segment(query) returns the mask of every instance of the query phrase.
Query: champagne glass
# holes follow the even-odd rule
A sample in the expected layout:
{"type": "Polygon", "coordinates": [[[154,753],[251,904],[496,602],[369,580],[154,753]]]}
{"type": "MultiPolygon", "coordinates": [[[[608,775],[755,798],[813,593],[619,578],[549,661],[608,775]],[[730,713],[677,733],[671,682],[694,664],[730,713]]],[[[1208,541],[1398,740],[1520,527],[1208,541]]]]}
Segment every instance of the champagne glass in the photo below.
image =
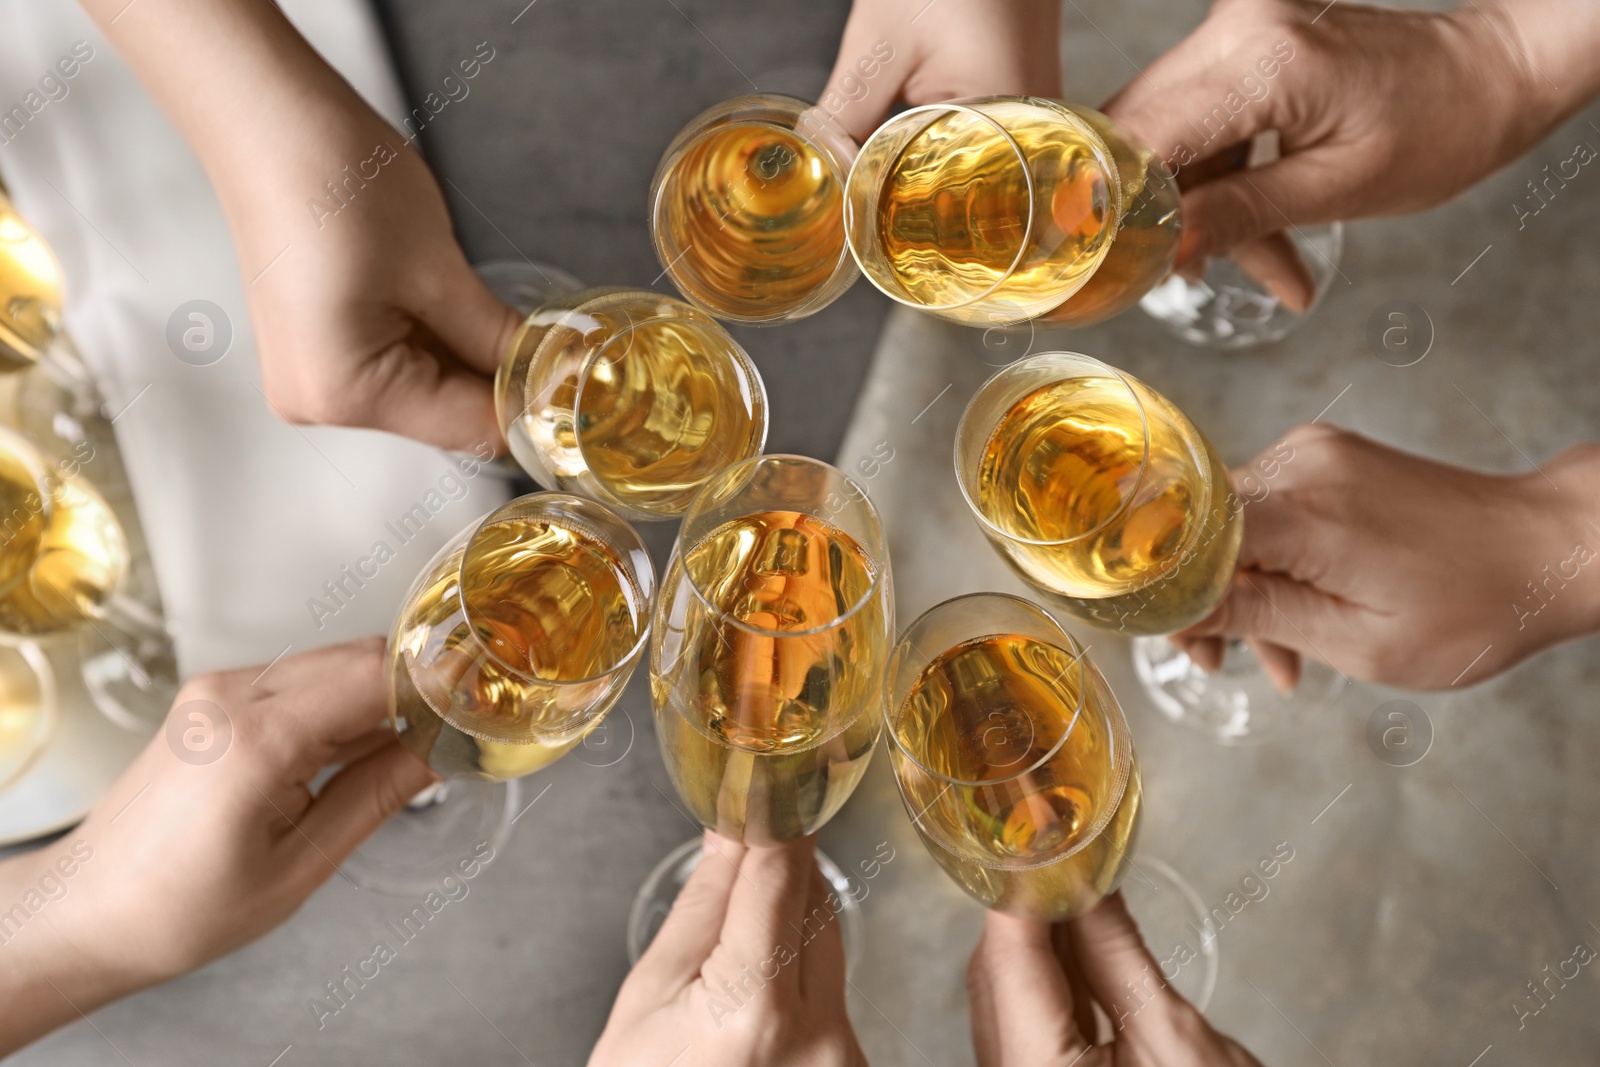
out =
{"type": "Polygon", "coordinates": [[[176,667],[170,636],[149,609],[124,593],[130,558],[127,538],[112,508],[89,481],[65,464],[51,465],[41,453],[18,434],[0,428],[0,638],[14,642],[75,634],[85,642],[84,679],[101,712],[129,729],[148,730],[164,718],[177,691],[176,667]],[[111,652],[98,651],[102,642],[111,652]]]}
{"type": "MultiPolygon", "coordinates": [[[[1105,679],[1077,641],[1040,607],[1019,597],[980,592],[952,599],[927,611],[906,629],[890,656],[884,684],[890,758],[905,809],[929,854],[954,882],[985,907],[1040,921],[1057,922],[1085,913],[1122,885],[1143,905],[1139,915],[1154,946],[1186,938],[1185,920],[1205,929],[1205,908],[1191,887],[1165,863],[1149,856],[1132,859],[1143,810],[1142,777],[1127,721],[1105,679]]],[[[1213,936],[1164,979],[1180,986],[1202,1010],[1216,979],[1217,954],[1213,936]]]]}
{"type": "Polygon", "coordinates": [[[458,782],[499,783],[534,773],[566,755],[599,725],[620,696],[644,650],[656,577],[647,551],[631,526],[605,505],[571,494],[544,492],[520,497],[496,509],[446,544],[412,583],[389,644],[391,723],[404,745],[446,779],[447,797],[409,810],[354,856],[345,869],[364,888],[405,895],[432,884],[478,845],[502,846],[512,817],[502,789],[455,789],[458,782]]]}
{"type": "MultiPolygon", "coordinates": [[[[1236,569],[1243,528],[1243,500],[1232,490],[1228,471],[1207,439],[1174,404],[1135,378],[1080,353],[1042,353],[1013,363],[983,384],[969,404],[958,427],[955,461],[962,492],[989,541],[1013,570],[1052,605],[1096,627],[1138,637],[1175,633],[1208,617],[1228,591],[1236,569]]],[[[1175,715],[1164,685],[1151,691],[1164,713],[1225,741],[1260,735],[1288,719],[1294,703],[1263,686],[1241,684],[1240,675],[1255,679],[1259,666],[1197,682],[1203,699],[1184,701],[1175,715]],[[1220,720],[1201,715],[1207,707],[1227,710],[1220,720]]],[[[1315,696],[1315,679],[1297,690],[1302,701],[1315,696]]]]}
{"type": "Polygon", "coordinates": [[[27,773],[51,736],[57,715],[55,677],[49,661],[40,647],[31,641],[12,645],[0,645],[0,792],[27,773]]]}
{"type": "Polygon", "coordinates": [[[542,487],[589,495],[631,520],[663,519],[681,514],[705,480],[723,468],[761,452],[767,429],[767,402],[759,372],[739,345],[706,313],[682,301],[645,290],[599,288],[558,295],[528,315],[514,337],[494,382],[499,424],[517,461],[542,487]]]}
{"type": "Polygon", "coordinates": [[[846,246],[843,223],[843,187],[856,148],[849,136],[828,113],[795,97],[758,92],[726,101],[696,116],[671,142],[658,165],[650,191],[652,241],[665,271],[688,300],[723,320],[754,324],[790,321],[816,313],[852,286],[859,272],[846,246]]]}
{"type": "MultiPolygon", "coordinates": [[[[900,302],[967,325],[1001,326],[1035,318],[1061,326],[1082,326],[1113,317],[1152,294],[1145,308],[1171,325],[1182,317],[1159,304],[1187,292],[1185,339],[1237,347],[1278,339],[1305,317],[1293,313],[1225,258],[1211,264],[1217,296],[1195,307],[1205,285],[1170,276],[1181,238],[1180,190],[1151,150],[1110,118],[1083,106],[1034,97],[997,96],[909,109],[886,122],[863,144],[846,182],[846,235],[861,269],[878,288],[900,302]]],[[[1337,232],[1332,243],[1301,244],[1319,299],[1336,270],[1337,232]]]]}
{"type": "MultiPolygon", "coordinates": [[[[772,455],[727,468],[707,482],[686,514],[655,612],[650,679],[658,737],[670,777],[689,816],[726,838],[760,846],[783,842],[814,832],[840,809],[863,777],[881,729],[881,679],[892,626],[892,597],[886,548],[878,517],[859,484],[826,463],[798,456],[772,455]]],[[[642,952],[671,902],[653,894],[680,886],[675,878],[652,879],[634,910],[630,947],[642,952]]],[[[835,884],[841,900],[850,901],[847,885],[835,884]]]]}

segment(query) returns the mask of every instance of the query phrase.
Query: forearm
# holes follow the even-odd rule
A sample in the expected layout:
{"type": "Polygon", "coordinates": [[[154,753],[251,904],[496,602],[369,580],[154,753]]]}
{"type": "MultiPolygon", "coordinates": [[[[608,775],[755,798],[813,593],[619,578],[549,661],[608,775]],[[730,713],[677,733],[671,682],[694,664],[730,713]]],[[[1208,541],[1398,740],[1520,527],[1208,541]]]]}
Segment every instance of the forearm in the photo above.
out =
{"type": "Polygon", "coordinates": [[[1536,525],[1524,547],[1529,550],[1524,587],[1526,594],[1517,611],[1528,628],[1538,624],[1542,646],[1600,631],[1600,444],[1587,444],[1568,449],[1543,465],[1542,469],[1518,477],[1535,504],[1536,525]]]}
{"type": "Polygon", "coordinates": [[[68,846],[58,845],[0,862],[0,1006],[0,1058],[34,1041],[48,1033],[150,983],[116,964],[74,935],[76,912],[85,903],[73,894],[82,892],[70,879],[59,876],[57,863],[72,863],[68,846]]]}
{"type": "Polygon", "coordinates": [[[80,0],[198,155],[231,218],[261,215],[261,208],[279,204],[304,213],[303,202],[344,167],[371,152],[375,140],[392,137],[393,132],[319,55],[269,0],[182,0],[129,4],[124,0],[80,0]],[[246,200],[251,211],[236,212],[246,200]]]}

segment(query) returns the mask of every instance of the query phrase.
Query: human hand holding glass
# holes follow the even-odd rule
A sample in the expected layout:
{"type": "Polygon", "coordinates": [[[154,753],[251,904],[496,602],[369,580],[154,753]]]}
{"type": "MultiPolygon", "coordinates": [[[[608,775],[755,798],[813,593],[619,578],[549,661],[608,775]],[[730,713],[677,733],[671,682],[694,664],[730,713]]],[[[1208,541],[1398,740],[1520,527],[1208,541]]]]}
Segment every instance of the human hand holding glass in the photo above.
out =
{"type": "Polygon", "coordinates": [[[814,864],[814,838],[805,836],[775,847],[751,848],[707,831],[699,846],[704,854],[648,949],[637,961],[617,995],[605,1028],[589,1060],[589,1067],[625,1067],[685,1055],[703,1067],[863,1067],[867,1061],[851,1028],[845,1002],[845,954],[840,935],[840,900],[814,864]]]}
{"type": "Polygon", "coordinates": [[[1115,893],[1096,908],[1073,920],[1056,926],[991,910],[967,971],[974,1046],[979,1067],[1221,1067],[1261,1067],[1258,1061],[1236,1042],[1212,1029],[1203,1014],[1161,979],[1161,965],[1146,946],[1120,895],[1115,893]],[[1096,1017],[1096,1008],[1109,1022],[1109,1032],[1103,1031],[1096,1017]]]}

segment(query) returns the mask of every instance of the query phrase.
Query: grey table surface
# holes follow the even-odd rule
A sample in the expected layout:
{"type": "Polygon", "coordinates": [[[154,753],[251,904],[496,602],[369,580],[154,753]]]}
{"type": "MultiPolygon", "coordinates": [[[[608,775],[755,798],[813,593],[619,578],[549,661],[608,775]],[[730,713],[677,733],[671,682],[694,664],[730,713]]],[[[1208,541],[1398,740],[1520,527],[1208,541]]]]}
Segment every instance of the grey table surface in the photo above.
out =
{"type": "MultiPolygon", "coordinates": [[[[1181,869],[1208,903],[1222,900],[1260,854],[1287,840],[1297,860],[1221,934],[1221,978],[1210,1017],[1271,1063],[1563,1064],[1595,1061],[1600,1048],[1594,977],[1586,971],[1520,1031],[1513,1005],[1544,966],[1567,958],[1576,939],[1600,945],[1600,866],[1592,832],[1599,810],[1596,640],[1566,646],[1472,692],[1413,698],[1433,725],[1433,749],[1419,765],[1399,770],[1375,760],[1364,738],[1371,709],[1396,694],[1352,685],[1331,712],[1271,745],[1221,749],[1161,720],[1136,693],[1123,650],[1112,640],[1094,650],[1127,706],[1146,771],[1148,811],[1142,846],[1181,869]]],[[[621,931],[635,888],[663,853],[692,834],[659,759],[644,688],[636,681],[617,711],[621,759],[604,768],[570,758],[529,781],[532,800],[502,855],[336,1015],[319,1022],[309,1004],[415,903],[330,882],[281,930],[192,976],[109,1007],[13,1058],[16,1064],[112,1064],[583,1063],[628,966],[621,931]]],[[[1578,139],[1600,146],[1600,108],[1592,107],[1520,162],[1455,203],[1416,218],[1351,226],[1341,277],[1311,323],[1282,345],[1226,357],[1185,347],[1136,314],[1085,332],[1034,336],[1032,347],[1087,350],[1141,375],[1185,407],[1235,463],[1332,403],[1328,419],[1455,462],[1512,471],[1600,433],[1600,384],[1590,370],[1600,330],[1600,180],[1586,172],[1521,232],[1511,206],[1543,164],[1566,158],[1578,139]],[[1393,298],[1425,307],[1437,334],[1428,358],[1406,369],[1380,363],[1363,339],[1368,317],[1393,298]]],[[[483,39],[505,55],[425,138],[474,258],[521,254],[558,263],[592,283],[661,284],[643,223],[648,175],[671,134],[698,109],[757,84],[817,88],[846,13],[843,2],[710,4],[709,0],[498,0],[474,4],[389,0],[381,4],[413,98],[483,39]]],[[[956,414],[999,353],[979,335],[897,312],[878,346],[887,303],[863,283],[828,311],[793,327],[739,332],[766,377],[773,404],[772,448],[845,459],[889,439],[898,457],[871,486],[889,527],[902,622],[941,598],[975,588],[1016,589],[960,509],[946,459],[956,414]]],[[[970,1064],[962,974],[982,913],[941,876],[913,837],[882,760],[822,836],[825,849],[852,868],[887,841],[896,851],[864,900],[867,953],[851,992],[851,1015],[875,1065],[970,1064]]],[[[1065,11],[1068,96],[1101,100],[1201,18],[1201,0],[1074,0],[1065,11]]]]}

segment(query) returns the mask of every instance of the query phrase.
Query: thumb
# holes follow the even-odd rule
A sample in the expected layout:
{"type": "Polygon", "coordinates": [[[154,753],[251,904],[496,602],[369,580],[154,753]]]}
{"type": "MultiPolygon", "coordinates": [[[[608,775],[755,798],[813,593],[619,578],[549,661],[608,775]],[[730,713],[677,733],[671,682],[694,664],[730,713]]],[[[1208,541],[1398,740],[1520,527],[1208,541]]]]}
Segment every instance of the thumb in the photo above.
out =
{"type": "Polygon", "coordinates": [[[984,931],[969,963],[967,981],[974,1048],[979,1067],[1004,1067],[1009,1064],[1074,1063],[1089,1046],[1075,1019],[1073,992],[1052,945],[1052,928],[1045,923],[991,911],[986,916],[984,931]]]}
{"type": "Polygon", "coordinates": [[[1158,960],[1150,953],[1119,891],[1084,915],[1067,923],[1068,937],[1089,988],[1121,1039],[1166,1049],[1187,1047],[1188,1042],[1181,1039],[1183,1026],[1199,1015],[1163,978],[1158,960]]]}
{"type": "Polygon", "coordinates": [[[912,60],[909,44],[903,40],[898,47],[876,22],[865,16],[870,5],[856,5],[845,27],[835,64],[818,105],[836,119],[859,145],[882,123],[909,76],[912,60]]]}
{"type": "Polygon", "coordinates": [[[300,828],[321,855],[314,862],[325,867],[324,859],[337,865],[384,822],[405,807],[418,793],[439,779],[396,738],[388,744],[344,767],[324,785],[301,820],[300,828]]]}
{"type": "Polygon", "coordinates": [[[704,834],[700,861],[680,891],[665,921],[633,971],[642,980],[659,981],[671,988],[679,988],[693,981],[719,941],[729,902],[745,850],[743,845],[723,838],[708,830],[704,834]]]}

